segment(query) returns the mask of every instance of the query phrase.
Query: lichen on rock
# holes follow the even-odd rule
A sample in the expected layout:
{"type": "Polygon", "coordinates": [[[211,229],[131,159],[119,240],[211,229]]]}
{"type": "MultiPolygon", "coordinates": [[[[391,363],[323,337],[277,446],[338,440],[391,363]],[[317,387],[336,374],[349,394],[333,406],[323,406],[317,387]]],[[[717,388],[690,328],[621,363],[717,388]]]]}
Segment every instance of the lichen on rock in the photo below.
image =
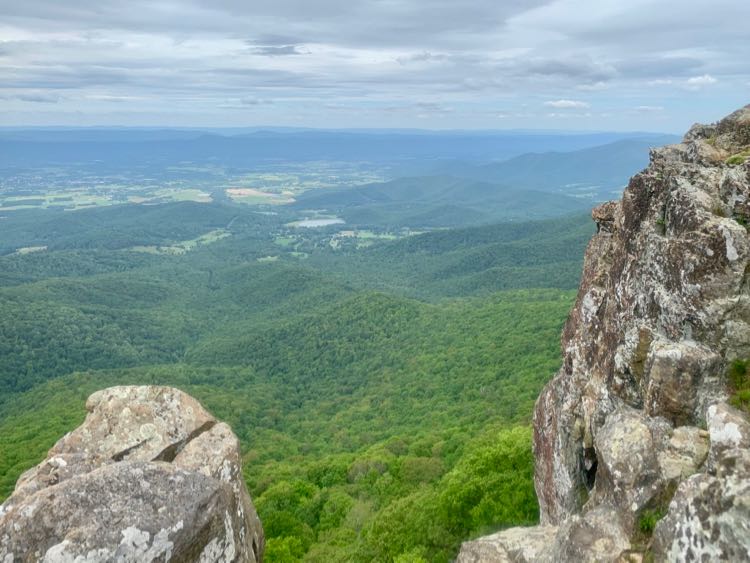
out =
{"type": "MultiPolygon", "coordinates": [[[[748,513],[750,427],[743,414],[723,403],[728,399],[727,366],[736,359],[750,358],[750,158],[729,160],[740,153],[750,155],[750,109],[748,105],[713,125],[694,125],[679,144],[652,150],[649,167],[632,177],[620,201],[604,203],[591,213],[598,229],[587,248],[578,298],[562,334],[563,366],[537,399],[534,415],[535,482],[543,530],[556,529],[555,543],[539,561],[631,561],[651,554],[658,560],[750,560],[750,527],[748,513]],[[656,514],[663,516],[652,538],[643,536],[656,514]]],[[[491,553],[490,537],[502,548],[506,537],[524,537],[521,529],[479,539],[485,553],[491,553]]],[[[461,553],[476,551],[468,541],[461,553]]],[[[513,561],[531,561],[521,556],[513,561]]]]}
{"type": "Polygon", "coordinates": [[[264,543],[262,528],[242,477],[239,443],[229,427],[213,418],[195,399],[177,389],[152,386],[130,387],[115,387],[94,393],[86,403],[88,414],[83,424],[57,442],[44,461],[21,476],[14,492],[0,508],[0,561],[88,562],[109,561],[133,562],[168,561],[233,562],[261,562],[264,543]]]}

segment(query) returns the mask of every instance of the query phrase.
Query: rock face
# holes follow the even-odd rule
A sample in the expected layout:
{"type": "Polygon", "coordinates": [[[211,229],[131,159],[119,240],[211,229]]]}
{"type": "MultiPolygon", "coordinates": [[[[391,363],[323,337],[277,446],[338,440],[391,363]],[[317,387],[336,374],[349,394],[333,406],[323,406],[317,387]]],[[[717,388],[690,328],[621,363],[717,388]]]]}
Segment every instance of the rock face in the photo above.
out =
{"type": "Polygon", "coordinates": [[[92,563],[102,561],[135,562],[167,561],[226,562],[261,562],[264,545],[263,530],[243,480],[238,439],[227,425],[216,421],[195,399],[174,388],[148,386],[140,387],[115,387],[94,393],[87,401],[88,416],[82,425],[59,440],[42,463],[22,475],[12,496],[0,507],[0,560],[4,563],[28,561],[92,563]]]}
{"type": "Polygon", "coordinates": [[[661,560],[677,561],[708,560],[745,561],[750,560],[750,424],[740,412],[724,404],[718,404],[708,408],[708,422],[710,437],[710,450],[706,472],[697,473],[680,483],[667,515],[657,525],[654,533],[653,554],[661,560]]]}
{"type": "MultiPolygon", "coordinates": [[[[727,560],[750,560],[750,528],[748,522],[750,467],[747,462],[750,431],[743,414],[722,403],[728,396],[726,370],[731,361],[750,357],[750,164],[750,109],[748,105],[715,125],[694,125],[680,144],[652,150],[650,166],[632,178],[620,201],[600,205],[592,213],[599,229],[587,248],[579,294],[562,334],[563,366],[539,396],[534,413],[535,482],[544,533],[557,529],[554,545],[535,561],[636,561],[647,549],[659,560],[727,560]],[[665,513],[652,540],[642,533],[644,518],[665,513]]],[[[509,550],[509,530],[493,536],[499,553],[509,550]]],[[[467,543],[461,553],[475,549],[467,543]]]]}

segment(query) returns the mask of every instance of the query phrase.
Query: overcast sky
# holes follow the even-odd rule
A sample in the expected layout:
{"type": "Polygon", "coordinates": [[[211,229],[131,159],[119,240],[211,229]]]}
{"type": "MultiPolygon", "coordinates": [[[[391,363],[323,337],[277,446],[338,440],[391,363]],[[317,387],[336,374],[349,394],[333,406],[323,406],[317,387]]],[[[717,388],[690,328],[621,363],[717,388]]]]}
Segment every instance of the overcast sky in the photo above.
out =
{"type": "Polygon", "coordinates": [[[211,0],[0,0],[0,125],[122,125],[233,126],[278,125],[321,127],[515,128],[682,131],[695,121],[712,121],[750,101],[750,0],[211,0]]]}

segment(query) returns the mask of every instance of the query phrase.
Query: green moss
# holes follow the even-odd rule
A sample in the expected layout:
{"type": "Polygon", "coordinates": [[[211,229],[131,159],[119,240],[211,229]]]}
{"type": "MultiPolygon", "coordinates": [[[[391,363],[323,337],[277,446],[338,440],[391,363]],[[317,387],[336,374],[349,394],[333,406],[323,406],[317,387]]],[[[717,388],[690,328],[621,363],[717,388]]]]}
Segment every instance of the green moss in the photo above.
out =
{"type": "Polygon", "coordinates": [[[666,235],[666,218],[664,217],[659,217],[656,221],[657,229],[659,233],[662,237],[666,235]]]}
{"type": "Polygon", "coordinates": [[[732,166],[740,165],[744,164],[748,157],[750,157],[750,149],[747,149],[731,156],[725,160],[725,164],[732,166]]]}
{"type": "Polygon", "coordinates": [[[590,494],[588,488],[582,483],[580,483],[577,488],[578,506],[580,509],[588,502],[590,494]]]}
{"type": "Polygon", "coordinates": [[[649,537],[652,535],[657,523],[665,516],[666,510],[662,507],[652,510],[645,510],[641,515],[638,522],[638,525],[640,532],[649,537]]]}
{"type": "Polygon", "coordinates": [[[747,359],[743,360],[737,359],[731,363],[727,372],[728,384],[730,392],[729,403],[733,406],[746,412],[750,413],[750,373],[747,372],[750,365],[750,360],[747,359]]]}
{"type": "Polygon", "coordinates": [[[645,508],[641,511],[636,521],[631,542],[633,549],[643,552],[645,562],[649,555],[653,555],[651,552],[651,542],[653,534],[657,524],[667,513],[671,502],[677,489],[678,483],[674,481],[668,484],[660,493],[653,498],[645,508]]]}
{"type": "Polygon", "coordinates": [[[741,360],[737,359],[731,363],[728,369],[728,376],[730,384],[735,388],[739,388],[743,386],[747,383],[747,376],[748,360],[741,360]]]}

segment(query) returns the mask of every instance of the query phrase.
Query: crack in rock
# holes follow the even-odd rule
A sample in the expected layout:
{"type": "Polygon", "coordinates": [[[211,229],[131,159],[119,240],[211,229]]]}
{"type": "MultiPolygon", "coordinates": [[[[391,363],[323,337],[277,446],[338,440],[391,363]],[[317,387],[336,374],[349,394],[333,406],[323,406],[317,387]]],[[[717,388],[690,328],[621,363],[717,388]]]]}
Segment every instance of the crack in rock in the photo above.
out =
{"type": "Polygon", "coordinates": [[[151,440],[151,438],[147,438],[115,454],[111,457],[112,461],[119,462],[123,460],[127,455],[136,450],[140,448],[151,440]]]}
{"type": "Polygon", "coordinates": [[[207,421],[188,435],[187,437],[174,443],[169,445],[153,458],[152,461],[172,462],[188,443],[195,439],[202,434],[212,429],[216,425],[217,421],[207,421]]]}

